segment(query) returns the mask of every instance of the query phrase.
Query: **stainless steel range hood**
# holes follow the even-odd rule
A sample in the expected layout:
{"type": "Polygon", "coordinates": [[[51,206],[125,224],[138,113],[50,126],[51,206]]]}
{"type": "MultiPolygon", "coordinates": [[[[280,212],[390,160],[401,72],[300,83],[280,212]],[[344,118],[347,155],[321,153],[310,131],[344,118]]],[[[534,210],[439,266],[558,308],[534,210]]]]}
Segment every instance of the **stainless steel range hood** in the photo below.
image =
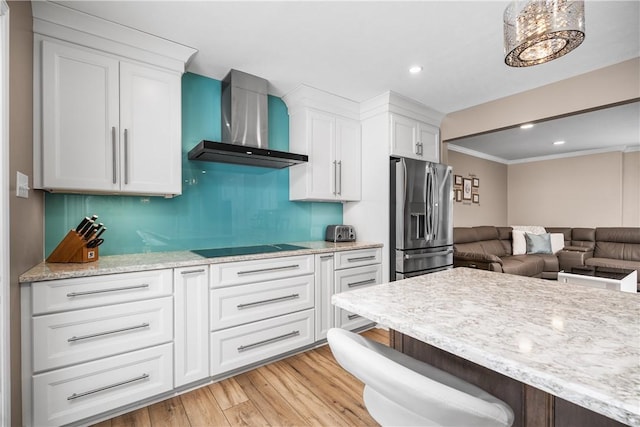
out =
{"type": "Polygon", "coordinates": [[[221,106],[222,142],[216,142],[203,140],[190,151],[187,157],[191,160],[231,163],[274,168],[283,168],[308,161],[308,156],[304,155],[273,150],[269,150],[268,135],[268,115],[267,92],[268,84],[267,80],[236,70],[231,70],[222,81],[221,106]]]}

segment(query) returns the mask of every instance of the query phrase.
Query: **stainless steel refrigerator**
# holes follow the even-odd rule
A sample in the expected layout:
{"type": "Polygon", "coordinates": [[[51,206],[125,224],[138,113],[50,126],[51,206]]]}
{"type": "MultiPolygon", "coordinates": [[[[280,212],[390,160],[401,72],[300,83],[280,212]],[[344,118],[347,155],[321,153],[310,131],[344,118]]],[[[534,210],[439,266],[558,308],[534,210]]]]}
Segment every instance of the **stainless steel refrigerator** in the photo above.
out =
{"type": "Polygon", "coordinates": [[[453,209],[452,168],[446,165],[404,158],[391,158],[390,178],[391,182],[391,208],[390,247],[391,253],[390,280],[397,280],[451,268],[453,264],[453,209]]]}

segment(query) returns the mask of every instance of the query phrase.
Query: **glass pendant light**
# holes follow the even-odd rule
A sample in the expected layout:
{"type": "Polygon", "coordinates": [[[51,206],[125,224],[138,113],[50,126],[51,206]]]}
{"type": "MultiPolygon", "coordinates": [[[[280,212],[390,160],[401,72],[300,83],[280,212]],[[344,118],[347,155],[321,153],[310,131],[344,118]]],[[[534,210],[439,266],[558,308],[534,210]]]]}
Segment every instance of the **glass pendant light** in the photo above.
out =
{"type": "Polygon", "coordinates": [[[524,1],[514,1],[505,9],[503,18],[504,26],[505,63],[510,66],[517,67],[526,67],[544,63],[560,57],[568,53],[580,45],[585,38],[584,0],[534,0],[524,1]]]}

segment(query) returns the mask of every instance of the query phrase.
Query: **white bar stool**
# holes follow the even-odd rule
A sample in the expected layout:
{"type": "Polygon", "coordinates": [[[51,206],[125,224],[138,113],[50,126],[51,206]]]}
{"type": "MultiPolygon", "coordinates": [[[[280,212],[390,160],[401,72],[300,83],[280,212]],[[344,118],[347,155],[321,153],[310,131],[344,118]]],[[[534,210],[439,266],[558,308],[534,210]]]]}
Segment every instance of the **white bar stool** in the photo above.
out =
{"type": "Polygon", "coordinates": [[[328,331],[327,339],[334,356],[341,366],[365,384],[363,396],[365,405],[371,416],[383,426],[511,426],[514,419],[513,411],[507,404],[481,389],[459,378],[427,364],[412,358],[389,347],[342,329],[333,328],[328,331]]]}

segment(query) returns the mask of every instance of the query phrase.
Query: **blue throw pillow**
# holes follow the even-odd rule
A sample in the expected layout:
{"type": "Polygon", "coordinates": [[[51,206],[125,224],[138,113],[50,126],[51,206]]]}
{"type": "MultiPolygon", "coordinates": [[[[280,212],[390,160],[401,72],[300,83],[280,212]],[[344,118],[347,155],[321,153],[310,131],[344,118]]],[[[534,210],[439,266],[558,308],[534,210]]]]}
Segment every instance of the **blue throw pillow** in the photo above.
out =
{"type": "Polygon", "coordinates": [[[548,233],[538,235],[529,233],[525,233],[525,237],[527,250],[527,254],[551,254],[552,253],[550,234],[548,233]]]}

